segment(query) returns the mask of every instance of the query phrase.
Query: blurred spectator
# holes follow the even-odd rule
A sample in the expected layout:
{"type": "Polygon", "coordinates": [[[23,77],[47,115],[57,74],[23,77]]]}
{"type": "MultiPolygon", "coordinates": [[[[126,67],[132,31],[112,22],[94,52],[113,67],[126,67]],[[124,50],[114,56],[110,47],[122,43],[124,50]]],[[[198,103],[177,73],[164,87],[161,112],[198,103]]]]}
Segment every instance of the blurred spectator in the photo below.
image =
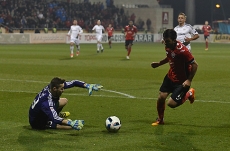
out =
{"type": "Polygon", "coordinates": [[[21,19],[21,25],[24,27],[26,27],[27,23],[27,21],[24,15],[21,19]]]}
{"type": "Polygon", "coordinates": [[[3,24],[4,22],[4,20],[2,16],[0,18],[0,24],[3,24]]]}
{"type": "Polygon", "coordinates": [[[19,33],[24,33],[24,31],[23,27],[21,27],[19,33]]]}
{"type": "Polygon", "coordinates": [[[146,22],[148,32],[149,30],[150,32],[151,24],[151,20],[148,18],[146,22]]]}
{"type": "Polygon", "coordinates": [[[36,34],[40,33],[40,29],[39,31],[38,27],[36,27],[35,31],[35,35],[36,34]]]}
{"type": "Polygon", "coordinates": [[[97,2],[91,3],[90,0],[86,0],[79,2],[74,1],[70,0],[63,1],[49,0],[51,1],[39,0],[4,0],[0,5],[0,23],[15,28],[20,28],[21,26],[25,29],[26,28],[34,28],[37,26],[40,28],[48,27],[52,27],[53,23],[55,22],[57,28],[62,28],[69,29],[71,24],[70,23],[73,19],[77,19],[81,23],[81,27],[87,30],[92,28],[94,24],[95,20],[101,19],[103,26],[107,26],[111,23],[114,28],[120,29],[127,24],[126,22],[130,16],[133,21],[135,21],[136,16],[132,13],[132,17],[125,13],[123,8],[119,9],[114,6],[114,0],[104,0],[106,7],[104,6],[103,2],[97,2]]]}
{"type": "Polygon", "coordinates": [[[135,19],[136,17],[134,13],[133,12],[130,18],[130,20],[134,21],[132,22],[135,23],[135,19]]]}

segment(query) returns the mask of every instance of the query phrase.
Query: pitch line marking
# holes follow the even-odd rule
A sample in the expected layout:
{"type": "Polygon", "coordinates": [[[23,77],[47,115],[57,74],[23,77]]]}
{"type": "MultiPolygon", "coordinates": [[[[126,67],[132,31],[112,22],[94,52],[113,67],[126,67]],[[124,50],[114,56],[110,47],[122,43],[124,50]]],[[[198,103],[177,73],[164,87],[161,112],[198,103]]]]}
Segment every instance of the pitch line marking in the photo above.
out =
{"type": "MultiPolygon", "coordinates": [[[[157,98],[149,98],[133,97],[135,98],[121,96],[105,95],[99,95],[93,94],[94,97],[99,97],[116,98],[131,99],[147,100],[157,100],[157,98]]],[[[211,103],[215,103],[226,104],[230,104],[230,102],[216,101],[212,100],[208,101],[202,100],[195,100],[195,102],[211,103]]],[[[29,91],[18,91],[4,90],[0,90],[0,92],[5,92],[20,93],[33,93],[37,94],[37,92],[29,91]]],[[[65,95],[74,96],[88,96],[87,94],[83,94],[65,93],[65,95]]]]}
{"type": "MultiPolygon", "coordinates": [[[[110,90],[102,89],[100,90],[105,91],[113,93],[123,95],[121,96],[117,96],[101,95],[95,95],[95,94],[92,96],[101,97],[106,97],[123,98],[127,98],[145,100],[157,100],[157,98],[145,98],[137,97],[124,93],[116,91],[110,90]],[[126,97],[123,97],[124,96],[126,97]]],[[[46,82],[40,81],[28,80],[24,80],[8,79],[0,79],[0,80],[5,81],[3,80],[10,81],[26,82],[43,83],[48,83],[46,82]]],[[[197,102],[213,103],[230,104],[230,102],[217,101],[213,100],[205,101],[207,100],[194,100],[197,102]]],[[[2,92],[8,92],[25,93],[37,93],[39,92],[25,91],[16,91],[4,90],[0,90],[2,92]]],[[[79,94],[65,93],[65,95],[72,95],[83,96],[87,96],[89,95],[79,94]]]]}

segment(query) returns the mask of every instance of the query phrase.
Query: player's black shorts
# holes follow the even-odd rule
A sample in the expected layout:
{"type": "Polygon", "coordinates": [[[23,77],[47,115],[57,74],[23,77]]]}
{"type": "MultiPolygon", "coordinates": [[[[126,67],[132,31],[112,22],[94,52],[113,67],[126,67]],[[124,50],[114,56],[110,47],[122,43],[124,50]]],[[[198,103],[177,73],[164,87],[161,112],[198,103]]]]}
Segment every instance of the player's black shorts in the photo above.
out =
{"type": "Polygon", "coordinates": [[[113,36],[108,36],[108,40],[110,40],[112,37],[113,36]]]}
{"type": "Polygon", "coordinates": [[[132,45],[133,45],[133,40],[125,40],[125,46],[132,45]]]}
{"type": "MultiPolygon", "coordinates": [[[[57,125],[53,123],[52,124],[52,120],[48,118],[48,117],[45,113],[41,112],[40,111],[39,116],[38,114],[36,118],[29,117],[29,122],[32,128],[35,129],[42,130],[46,129],[51,128],[51,125],[57,125]]],[[[59,101],[56,102],[54,107],[57,112],[57,108],[59,107],[59,101]]]]}
{"type": "Polygon", "coordinates": [[[204,35],[204,38],[205,40],[209,38],[209,35],[204,35]]]}
{"type": "Polygon", "coordinates": [[[160,92],[165,92],[172,93],[171,96],[171,97],[175,102],[180,103],[182,102],[182,100],[188,91],[190,87],[187,87],[185,88],[180,84],[175,83],[168,78],[168,75],[166,75],[160,88],[160,92]]]}
{"type": "Polygon", "coordinates": [[[43,130],[47,128],[47,124],[49,120],[48,119],[48,118],[45,113],[40,113],[36,118],[36,119],[29,118],[29,122],[32,128],[35,129],[43,130]]]}

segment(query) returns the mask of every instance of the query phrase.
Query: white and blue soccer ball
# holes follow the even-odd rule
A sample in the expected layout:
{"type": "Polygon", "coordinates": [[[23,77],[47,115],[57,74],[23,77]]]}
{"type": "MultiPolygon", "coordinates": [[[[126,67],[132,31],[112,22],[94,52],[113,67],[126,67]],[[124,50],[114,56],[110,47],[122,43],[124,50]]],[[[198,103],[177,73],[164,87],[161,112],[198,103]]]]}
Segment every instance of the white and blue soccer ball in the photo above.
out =
{"type": "Polygon", "coordinates": [[[107,118],[105,122],[105,125],[106,129],[110,132],[115,132],[119,131],[119,130],[121,127],[121,122],[119,118],[115,116],[111,116],[107,118]]]}

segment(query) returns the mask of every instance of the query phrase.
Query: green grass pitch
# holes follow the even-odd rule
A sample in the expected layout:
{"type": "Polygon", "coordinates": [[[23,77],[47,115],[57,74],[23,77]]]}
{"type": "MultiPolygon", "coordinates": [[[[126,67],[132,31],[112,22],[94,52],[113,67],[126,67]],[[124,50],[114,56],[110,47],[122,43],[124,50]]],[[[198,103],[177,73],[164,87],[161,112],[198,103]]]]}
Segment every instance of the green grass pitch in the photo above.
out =
{"type": "Polygon", "coordinates": [[[188,101],[174,110],[166,106],[165,115],[165,125],[154,127],[150,125],[157,118],[156,103],[157,94],[162,81],[169,68],[168,64],[155,69],[150,67],[150,63],[154,61],[159,61],[165,57],[164,45],[157,43],[135,43],[131,53],[130,60],[126,60],[126,51],[123,44],[113,44],[110,50],[108,44],[104,44],[104,53],[96,54],[96,44],[81,44],[81,51],[80,56],[70,59],[69,45],[65,44],[16,45],[0,45],[0,112],[1,110],[0,131],[0,150],[33,151],[81,150],[92,151],[122,150],[133,151],[147,150],[156,151],[186,151],[190,150],[203,151],[230,150],[229,144],[230,140],[230,102],[229,98],[230,80],[230,65],[229,61],[230,53],[229,44],[210,44],[208,52],[204,50],[206,44],[202,43],[192,43],[192,52],[199,65],[197,73],[193,81],[192,85],[196,90],[196,101],[191,106],[188,101]],[[71,112],[70,119],[85,119],[85,125],[82,131],[49,130],[41,131],[32,130],[29,125],[28,120],[28,109],[36,94],[55,76],[61,77],[67,80],[77,79],[90,83],[98,83],[104,86],[103,91],[95,92],[89,97],[86,89],[74,88],[65,90],[62,97],[66,97],[69,101],[64,110],[71,112]],[[118,133],[108,133],[104,126],[106,118],[111,115],[115,115],[119,117],[122,122],[122,127],[118,133]]]}

